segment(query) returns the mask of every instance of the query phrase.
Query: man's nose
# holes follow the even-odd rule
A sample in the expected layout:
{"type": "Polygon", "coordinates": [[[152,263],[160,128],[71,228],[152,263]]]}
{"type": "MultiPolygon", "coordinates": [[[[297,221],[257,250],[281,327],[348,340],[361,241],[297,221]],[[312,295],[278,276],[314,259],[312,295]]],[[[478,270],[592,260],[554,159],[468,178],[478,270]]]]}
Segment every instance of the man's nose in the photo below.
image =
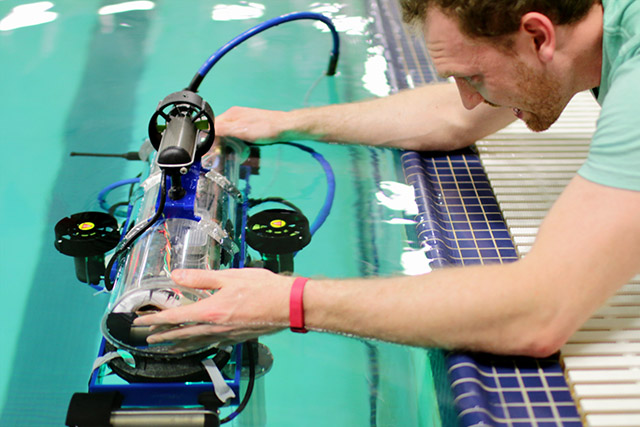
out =
{"type": "Polygon", "coordinates": [[[461,78],[454,78],[464,107],[469,110],[471,110],[480,104],[484,101],[484,99],[481,94],[476,91],[467,81],[461,78]]]}

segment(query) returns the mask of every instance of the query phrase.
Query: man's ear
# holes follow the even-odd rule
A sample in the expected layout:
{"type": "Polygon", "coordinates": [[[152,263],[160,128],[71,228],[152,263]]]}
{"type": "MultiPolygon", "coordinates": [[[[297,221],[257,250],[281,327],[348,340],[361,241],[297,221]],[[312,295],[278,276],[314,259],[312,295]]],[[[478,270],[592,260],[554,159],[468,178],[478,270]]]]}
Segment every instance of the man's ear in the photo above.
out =
{"type": "Polygon", "coordinates": [[[536,12],[528,12],[521,19],[520,31],[522,35],[530,40],[530,44],[541,61],[546,63],[552,61],[556,47],[556,33],[554,25],[546,15],[536,12]]]}

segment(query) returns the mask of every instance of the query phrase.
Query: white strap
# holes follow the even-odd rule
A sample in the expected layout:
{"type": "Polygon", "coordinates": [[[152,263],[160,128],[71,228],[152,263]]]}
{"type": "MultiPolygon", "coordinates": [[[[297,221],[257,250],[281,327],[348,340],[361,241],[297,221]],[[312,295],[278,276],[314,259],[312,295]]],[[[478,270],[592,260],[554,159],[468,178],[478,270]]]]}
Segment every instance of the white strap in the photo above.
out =
{"type": "MultiPolygon", "coordinates": [[[[214,359],[206,359],[201,362],[205,368],[212,382],[214,389],[214,391],[219,400],[224,403],[230,398],[234,398],[235,394],[223,377],[220,371],[213,360],[214,359]]],[[[116,351],[112,351],[103,355],[95,360],[92,367],[92,373],[101,366],[116,358],[120,358],[123,356],[116,351]]]]}
{"type": "Polygon", "coordinates": [[[231,388],[227,383],[223,377],[220,371],[213,360],[208,358],[201,362],[205,368],[212,382],[214,389],[214,391],[219,400],[224,403],[230,398],[234,398],[235,394],[231,388]]]}
{"type": "Polygon", "coordinates": [[[105,353],[104,355],[96,359],[93,364],[91,373],[93,374],[94,371],[103,365],[116,358],[121,358],[122,356],[121,354],[116,351],[112,351],[112,352],[105,353]]]}

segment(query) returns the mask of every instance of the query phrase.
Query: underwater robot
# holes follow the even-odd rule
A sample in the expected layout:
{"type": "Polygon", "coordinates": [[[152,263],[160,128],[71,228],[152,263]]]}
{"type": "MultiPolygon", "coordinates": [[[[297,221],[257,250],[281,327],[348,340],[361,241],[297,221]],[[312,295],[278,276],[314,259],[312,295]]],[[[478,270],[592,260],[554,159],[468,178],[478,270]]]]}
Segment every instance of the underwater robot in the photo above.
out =
{"type": "Polygon", "coordinates": [[[75,393],[70,402],[66,422],[67,426],[156,425],[217,426],[235,418],[247,406],[257,377],[267,374],[274,360],[269,349],[255,340],[219,349],[216,342],[203,342],[185,349],[171,342],[156,344],[146,343],[152,328],[133,325],[135,319],[146,314],[195,302],[212,295],[206,291],[177,286],[169,277],[174,269],[188,268],[212,270],[259,265],[276,273],[293,272],[295,254],[307,245],[330,211],[335,183],[330,165],[314,150],[296,143],[285,143],[308,152],[321,163],[327,177],[328,190],[323,207],[312,225],[296,206],[280,198],[250,199],[248,180],[258,169],[260,148],[235,139],[216,138],[214,110],[196,91],[205,75],[222,56],[249,37],[281,23],[299,19],[321,20],[331,29],[334,40],[327,76],[335,73],[338,56],[337,32],[328,18],[315,13],[300,12],[281,16],[254,27],[223,46],[205,62],[186,89],[166,96],[158,105],[149,122],[148,140],[140,151],[116,156],[134,160],[146,160],[143,178],[125,180],[105,188],[99,198],[104,208],[109,212],[81,212],[62,219],[55,226],[55,246],[61,253],[73,257],[77,279],[97,289],[112,294],[100,327],[103,337],[93,369],[87,393],[75,393]],[[116,187],[131,185],[129,200],[119,206],[106,206],[106,195],[116,187]],[[266,202],[282,203],[286,208],[266,209],[249,216],[249,209],[266,202]],[[227,417],[219,419],[219,409],[224,406],[235,408],[227,417]],[[252,260],[247,253],[247,245],[260,253],[260,260],[252,260]],[[239,398],[241,380],[247,383],[243,398],[239,398]],[[119,213],[123,221],[119,224],[114,213],[119,213]]]}

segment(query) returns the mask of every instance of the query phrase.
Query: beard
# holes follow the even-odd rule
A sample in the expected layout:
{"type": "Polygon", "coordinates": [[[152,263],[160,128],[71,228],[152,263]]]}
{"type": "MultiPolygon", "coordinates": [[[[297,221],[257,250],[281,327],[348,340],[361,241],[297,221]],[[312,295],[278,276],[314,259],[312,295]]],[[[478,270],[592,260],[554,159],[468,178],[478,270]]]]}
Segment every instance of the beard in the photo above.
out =
{"type": "Polygon", "coordinates": [[[521,99],[523,99],[521,110],[527,112],[527,117],[523,117],[523,120],[529,129],[535,132],[541,132],[546,130],[554,123],[555,123],[570,100],[563,97],[560,82],[547,75],[542,75],[523,63],[518,61],[515,65],[516,78],[518,79],[521,99]]]}

